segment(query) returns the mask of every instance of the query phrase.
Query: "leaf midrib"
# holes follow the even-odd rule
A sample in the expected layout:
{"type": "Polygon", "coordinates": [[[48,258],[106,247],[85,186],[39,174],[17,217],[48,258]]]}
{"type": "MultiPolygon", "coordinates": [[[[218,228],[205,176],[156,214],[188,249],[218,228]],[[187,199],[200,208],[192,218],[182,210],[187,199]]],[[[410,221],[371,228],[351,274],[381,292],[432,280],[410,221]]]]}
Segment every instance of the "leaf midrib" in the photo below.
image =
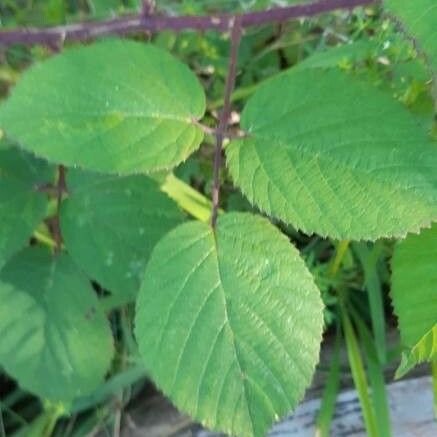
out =
{"type": "MultiPolygon", "coordinates": [[[[244,394],[244,404],[246,408],[248,416],[250,419],[251,432],[254,437],[256,434],[254,428],[254,421],[252,415],[251,410],[248,404],[247,399],[246,376],[242,369],[237,346],[236,343],[234,331],[229,317],[226,293],[223,286],[223,278],[221,269],[220,265],[217,236],[216,233],[217,231],[211,228],[211,234],[213,242],[215,253],[215,258],[217,270],[217,275],[219,280],[221,293],[223,301],[223,307],[225,315],[225,322],[228,326],[231,334],[232,344],[234,352],[234,357],[239,371],[242,376],[242,394],[244,394]]],[[[230,432],[234,432],[233,428],[230,432]]]]}

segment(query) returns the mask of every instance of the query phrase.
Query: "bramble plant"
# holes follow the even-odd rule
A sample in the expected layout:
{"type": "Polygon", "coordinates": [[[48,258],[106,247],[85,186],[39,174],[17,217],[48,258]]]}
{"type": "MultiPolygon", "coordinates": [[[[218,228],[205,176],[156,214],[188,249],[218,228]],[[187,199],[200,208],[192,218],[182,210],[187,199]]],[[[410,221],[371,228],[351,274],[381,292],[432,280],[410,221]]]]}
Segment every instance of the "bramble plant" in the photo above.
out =
{"type": "MultiPolygon", "coordinates": [[[[437,361],[437,196],[437,145],[426,123],[390,93],[348,69],[338,67],[345,54],[335,48],[319,53],[254,85],[237,122],[231,125],[232,100],[238,93],[238,53],[250,28],[367,4],[371,1],[328,0],[257,11],[203,16],[155,16],[148,1],[139,15],[40,29],[20,28],[0,31],[0,46],[42,44],[59,53],[29,67],[0,106],[0,127],[4,135],[0,147],[0,365],[21,387],[41,398],[56,418],[79,411],[89,396],[101,387],[114,359],[114,338],[106,312],[135,302],[135,339],[148,376],[178,408],[206,426],[235,436],[265,436],[271,425],[296,407],[310,384],[319,355],[326,313],[317,282],[304,259],[283,230],[287,228],[332,239],[338,250],[328,276],[334,278],[347,251],[353,250],[363,266],[371,316],[371,331],[352,308],[344,290],[338,290],[339,316],[369,436],[391,435],[384,389],[377,383],[379,367],[369,376],[374,398],[368,393],[357,341],[358,334],[374,364],[387,362],[381,292],[375,284],[374,269],[381,251],[380,239],[395,239],[391,296],[404,348],[398,377],[422,361],[437,361]],[[115,37],[119,34],[186,30],[221,31],[230,37],[230,51],[223,98],[214,109],[198,76],[160,44],[115,37]],[[213,139],[211,201],[174,175],[172,171],[213,139]],[[220,208],[223,159],[231,180],[253,207],[243,213],[220,208]],[[63,42],[105,38],[98,41],[63,48],[63,42]],[[220,106],[215,127],[211,115],[220,106]],[[378,241],[372,248],[361,241],[378,241]]],[[[434,0],[384,0],[382,8],[414,43],[428,66],[428,80],[437,74],[437,6],[434,0]]],[[[330,422],[321,414],[318,425],[323,436],[330,422]]],[[[369,51],[357,44],[350,49],[353,57],[369,51]]],[[[326,415],[331,401],[327,392],[326,415]]]]}

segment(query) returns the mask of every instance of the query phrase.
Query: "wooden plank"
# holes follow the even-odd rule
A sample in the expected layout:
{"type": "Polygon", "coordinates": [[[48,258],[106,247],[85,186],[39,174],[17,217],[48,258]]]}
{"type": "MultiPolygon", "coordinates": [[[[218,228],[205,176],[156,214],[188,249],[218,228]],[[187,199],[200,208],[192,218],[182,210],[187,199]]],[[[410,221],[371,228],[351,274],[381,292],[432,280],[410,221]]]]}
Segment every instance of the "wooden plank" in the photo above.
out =
{"type": "MultiPolygon", "coordinates": [[[[437,424],[433,416],[433,400],[430,377],[422,377],[388,384],[388,392],[392,424],[393,437],[437,437],[437,424]]],[[[366,436],[356,391],[348,390],[340,394],[337,401],[335,414],[332,426],[331,435],[337,437],[351,436],[356,437],[366,436]]],[[[268,437],[315,437],[315,419],[320,406],[320,399],[314,399],[303,403],[296,409],[295,413],[275,426],[269,434],[268,437]]],[[[221,435],[202,430],[193,433],[193,437],[217,437],[221,435]]]]}

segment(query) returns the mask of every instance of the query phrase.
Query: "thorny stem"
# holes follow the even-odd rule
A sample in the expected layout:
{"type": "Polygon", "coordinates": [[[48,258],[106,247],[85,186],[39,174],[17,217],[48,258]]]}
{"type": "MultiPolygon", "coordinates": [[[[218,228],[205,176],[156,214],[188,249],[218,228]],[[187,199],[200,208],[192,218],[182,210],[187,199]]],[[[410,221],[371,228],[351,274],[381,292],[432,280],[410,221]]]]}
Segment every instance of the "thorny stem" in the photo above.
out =
{"type": "Polygon", "coordinates": [[[53,224],[53,234],[55,241],[56,245],[55,249],[55,253],[58,254],[62,251],[62,238],[60,224],[60,211],[62,200],[63,193],[66,191],[66,181],[65,176],[66,170],[63,165],[59,165],[58,170],[58,175],[56,199],[57,203],[56,210],[56,215],[53,224]]]}
{"type": "Polygon", "coordinates": [[[49,183],[45,183],[43,184],[39,184],[34,187],[35,191],[41,193],[45,193],[53,196],[57,194],[58,189],[56,185],[49,183]]]}
{"type": "Polygon", "coordinates": [[[144,32],[154,32],[164,30],[180,31],[185,30],[195,30],[202,31],[207,30],[228,31],[232,26],[233,22],[238,21],[241,28],[271,24],[280,24],[294,18],[313,16],[338,9],[353,9],[354,7],[372,4],[379,0],[315,0],[314,2],[274,8],[268,10],[237,14],[218,14],[203,16],[171,16],[153,15],[149,14],[151,2],[145,2],[146,7],[137,14],[129,15],[105,21],[89,22],[42,28],[21,27],[0,32],[0,45],[23,44],[28,45],[43,44],[52,47],[57,47],[67,41],[81,41],[111,35],[123,35],[144,32]]]}
{"type": "Polygon", "coordinates": [[[225,87],[224,102],[222,111],[220,115],[218,127],[216,131],[216,143],[214,161],[214,171],[213,180],[212,201],[211,224],[214,230],[216,224],[219,205],[220,189],[220,170],[222,159],[222,150],[223,140],[226,134],[231,108],[231,97],[235,83],[237,68],[238,51],[241,39],[242,29],[240,17],[236,17],[230,26],[231,32],[231,37],[230,58],[225,87]]]}
{"type": "Polygon", "coordinates": [[[152,15],[154,11],[155,7],[155,1],[153,0],[143,0],[142,13],[143,17],[146,17],[152,15]]]}

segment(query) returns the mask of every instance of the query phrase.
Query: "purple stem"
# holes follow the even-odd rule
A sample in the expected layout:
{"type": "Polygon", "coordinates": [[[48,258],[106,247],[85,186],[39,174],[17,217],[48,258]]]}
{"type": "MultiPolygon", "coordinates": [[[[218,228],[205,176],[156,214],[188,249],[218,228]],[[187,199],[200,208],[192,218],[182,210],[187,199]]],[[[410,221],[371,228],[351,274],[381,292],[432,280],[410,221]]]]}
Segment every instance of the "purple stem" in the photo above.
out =
{"type": "Polygon", "coordinates": [[[153,14],[155,7],[155,1],[153,0],[143,0],[142,11],[142,16],[145,17],[150,16],[153,14]]]}
{"type": "Polygon", "coordinates": [[[216,143],[214,161],[214,171],[213,180],[212,201],[211,226],[215,230],[219,205],[220,191],[220,171],[222,160],[222,150],[223,140],[226,134],[229,119],[231,111],[231,97],[235,84],[237,69],[237,65],[238,51],[241,39],[242,30],[241,17],[237,16],[230,24],[231,32],[231,39],[230,58],[225,87],[224,102],[222,111],[220,115],[218,127],[216,131],[216,143]]]}
{"type": "Polygon", "coordinates": [[[135,15],[129,15],[105,21],[95,22],[89,22],[44,28],[25,27],[8,30],[0,31],[0,44],[7,45],[19,43],[27,45],[33,45],[37,44],[52,45],[61,44],[65,41],[79,41],[116,34],[121,35],[143,32],[154,32],[162,30],[180,31],[189,29],[198,31],[211,30],[226,31],[231,28],[233,20],[238,18],[242,28],[261,25],[282,23],[296,17],[307,17],[342,8],[349,9],[374,3],[379,0],[321,0],[310,3],[274,8],[269,10],[239,14],[220,14],[205,16],[170,16],[148,15],[141,12],[135,15]]]}
{"type": "Polygon", "coordinates": [[[62,238],[60,222],[60,212],[62,201],[63,194],[66,190],[66,168],[62,165],[58,165],[58,180],[56,188],[56,213],[53,224],[53,231],[54,237],[56,244],[55,253],[58,254],[62,251],[62,238]]]}

